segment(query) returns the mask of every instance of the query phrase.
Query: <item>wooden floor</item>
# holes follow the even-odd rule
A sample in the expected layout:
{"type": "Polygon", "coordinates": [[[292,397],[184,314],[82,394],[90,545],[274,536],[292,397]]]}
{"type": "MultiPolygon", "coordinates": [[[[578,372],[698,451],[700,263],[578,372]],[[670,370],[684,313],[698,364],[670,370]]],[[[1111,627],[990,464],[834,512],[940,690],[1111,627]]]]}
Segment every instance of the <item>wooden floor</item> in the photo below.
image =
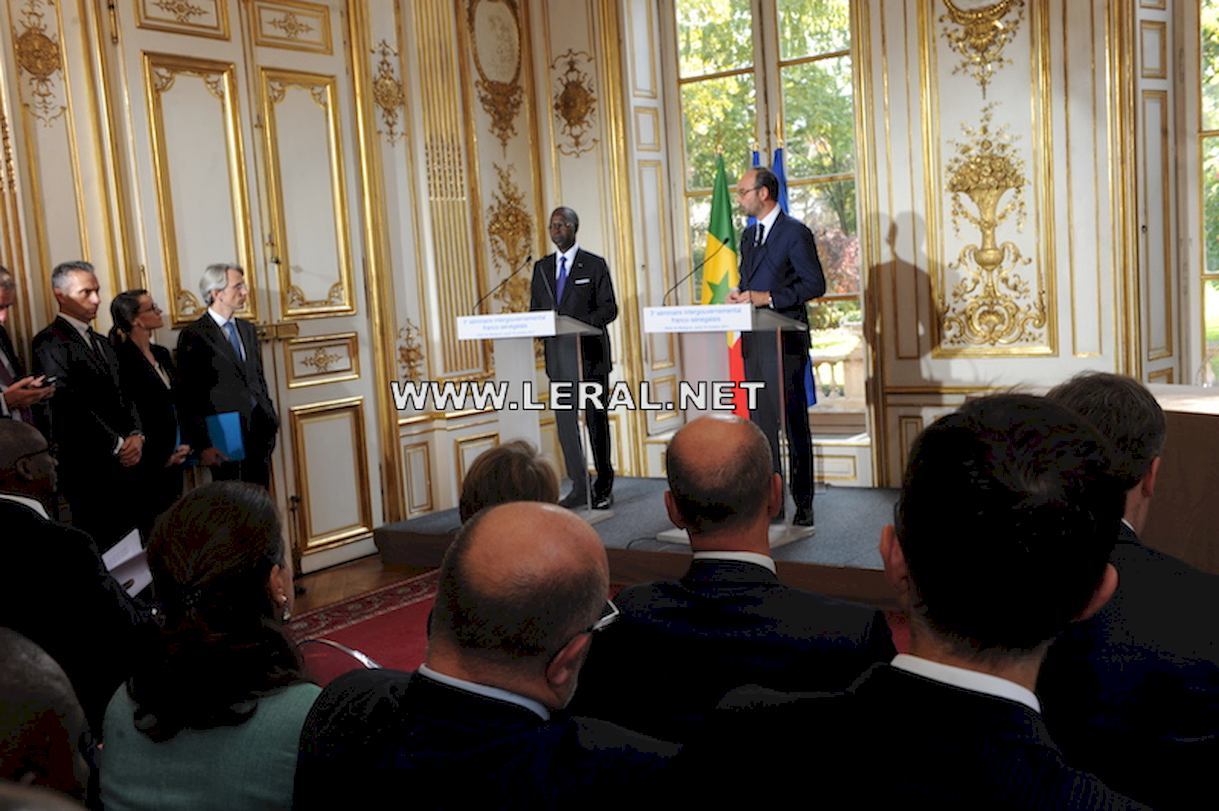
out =
{"type": "Polygon", "coordinates": [[[429,571],[430,567],[412,566],[384,566],[378,554],[374,554],[345,564],[297,577],[296,583],[306,589],[305,593],[296,597],[294,610],[296,614],[335,603],[411,577],[429,571]]]}

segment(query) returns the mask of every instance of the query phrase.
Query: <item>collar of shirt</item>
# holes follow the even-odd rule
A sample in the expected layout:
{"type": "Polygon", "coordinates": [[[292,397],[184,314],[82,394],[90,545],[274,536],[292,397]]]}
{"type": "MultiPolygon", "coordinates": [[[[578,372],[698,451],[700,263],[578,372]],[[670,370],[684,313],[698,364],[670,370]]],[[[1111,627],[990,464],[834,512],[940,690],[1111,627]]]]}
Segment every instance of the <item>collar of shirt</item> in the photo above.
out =
{"type": "Polygon", "coordinates": [[[229,318],[225,318],[220,315],[213,309],[209,307],[207,311],[219,328],[223,331],[227,323],[233,319],[229,318]]]}
{"type": "Polygon", "coordinates": [[[59,316],[62,318],[74,328],[88,344],[90,340],[88,334],[90,329],[90,325],[60,311],[59,316]]]}
{"type": "Polygon", "coordinates": [[[1135,529],[1132,524],[1123,517],[1120,522],[1125,525],[1131,532],[1137,535],[1137,531],[1135,529]]]}
{"type": "Polygon", "coordinates": [[[529,710],[538,715],[544,721],[550,721],[550,711],[542,704],[534,700],[502,689],[465,680],[434,671],[425,664],[421,664],[417,670],[418,674],[437,682],[454,688],[478,695],[510,703],[529,710]]]}
{"type": "Polygon", "coordinates": [[[693,553],[693,560],[717,560],[743,562],[761,566],[777,574],[776,565],[772,558],[764,554],[740,551],[699,551],[693,553]]]}
{"type": "Polygon", "coordinates": [[[43,505],[35,499],[11,493],[0,492],[0,500],[5,500],[17,503],[27,507],[35,512],[45,520],[50,520],[50,519],[43,505]]]}
{"type": "Polygon", "coordinates": [[[929,660],[908,654],[898,654],[891,662],[892,667],[935,681],[968,690],[1020,703],[1041,714],[1041,707],[1039,701],[1034,693],[1026,688],[1007,679],[929,660]]]}
{"type": "Polygon", "coordinates": [[[567,267],[569,278],[574,268],[575,257],[579,249],[578,243],[573,243],[572,247],[566,252],[555,252],[555,278],[557,281],[559,274],[559,258],[564,256],[567,260],[567,267]]]}
{"type": "Polygon", "coordinates": [[[763,227],[762,240],[763,244],[770,237],[773,226],[776,221],[781,210],[780,206],[776,204],[774,208],[763,218],[758,222],[763,227]]]}

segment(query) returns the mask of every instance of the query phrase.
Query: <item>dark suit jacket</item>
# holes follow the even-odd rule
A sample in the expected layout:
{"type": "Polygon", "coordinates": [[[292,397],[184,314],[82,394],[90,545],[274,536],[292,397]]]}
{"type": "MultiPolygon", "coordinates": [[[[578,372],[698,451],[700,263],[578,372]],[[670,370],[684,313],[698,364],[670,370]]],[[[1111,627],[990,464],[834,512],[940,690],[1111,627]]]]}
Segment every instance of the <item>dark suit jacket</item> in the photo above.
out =
{"type": "Polygon", "coordinates": [[[896,652],[882,612],[783,585],[769,569],[751,563],[696,559],[682,579],[641,584],[624,590],[614,598],[622,613],[620,619],[593,641],[571,711],[604,719],[668,740],[687,741],[727,691],[748,683],[789,690],[835,690],[848,688],[872,663],[890,661],[896,652]]]}
{"type": "Polygon", "coordinates": [[[241,415],[247,456],[258,458],[269,455],[275,444],[278,420],[264,375],[257,335],[253,324],[237,318],[238,335],[245,350],[246,360],[239,358],[223,332],[208,312],[204,312],[198,319],[181,330],[178,343],[179,417],[184,441],[197,451],[212,447],[205,421],[207,416],[235,411],[241,415]]]}
{"type": "Polygon", "coordinates": [[[1050,647],[1038,684],[1049,729],[1072,762],[1094,771],[1117,789],[1159,808],[1196,808],[1199,798],[1212,792],[1212,773],[1219,760],[1219,597],[1219,576],[1206,574],[1140,543],[1135,533],[1123,524],[1111,560],[1119,574],[1119,585],[1113,599],[1090,620],[1073,626],[1050,647]]]}
{"type": "Polygon", "coordinates": [[[135,407],[124,393],[120,384],[118,359],[108,342],[99,336],[98,346],[107,360],[102,359],[67,321],[60,317],[37,334],[33,342],[35,374],[58,375],[57,392],[49,401],[52,439],[59,446],[60,480],[70,499],[73,490],[123,478],[125,474],[115,454],[116,444],[141,428],[135,407]]]}
{"type": "Polygon", "coordinates": [[[382,807],[385,800],[419,809],[465,809],[484,808],[563,809],[619,805],[624,797],[646,797],[653,780],[678,748],[602,722],[557,713],[547,722],[526,708],[441,684],[425,677],[396,671],[351,671],[328,685],[316,701],[303,727],[294,794],[295,809],[382,807]]]}
{"type": "Polygon", "coordinates": [[[100,736],[105,708],[112,694],[129,674],[129,667],[151,632],[151,619],[146,611],[129,597],[106,569],[96,546],[88,535],[74,528],[45,519],[24,505],[0,498],[0,525],[3,529],[4,564],[8,575],[0,592],[0,626],[7,626],[33,640],[58,662],[69,677],[94,731],[100,736]]]}
{"type": "Polygon", "coordinates": [[[167,387],[136,345],[128,341],[116,347],[122,389],[136,408],[145,437],[139,469],[143,471],[162,472],[167,460],[175,449],[178,435],[177,406],[174,391],[177,381],[177,376],[170,351],[164,347],[154,344],[151,348],[153,355],[169,377],[171,386],[167,387]]]}
{"type": "MultiPolygon", "coordinates": [[[[823,808],[1016,809],[1023,811],[1067,811],[1145,808],[1111,791],[1094,776],[1065,764],[1038,714],[1022,704],[947,685],[884,665],[876,665],[847,691],[835,694],[785,694],[754,687],[734,691],[725,699],[706,735],[687,746],[678,765],[683,773],[767,775],[767,789],[777,797],[807,793],[810,803],[823,808]]],[[[715,807],[732,808],[758,791],[752,781],[709,781],[715,807]]]]}
{"type": "MultiPolygon", "coordinates": [[[[554,300],[555,291],[556,255],[551,253],[534,264],[531,288],[530,310],[543,310],[556,309],[560,315],[569,316],[601,329],[601,334],[582,337],[584,376],[588,378],[608,376],[612,365],[611,344],[606,326],[617,318],[618,311],[611,279],[605,259],[579,248],[567,277],[562,298],[557,307],[554,300]]],[[[563,342],[553,338],[544,340],[547,374],[553,380],[561,380],[555,356],[563,342]]]]}
{"type": "Polygon", "coordinates": [[[824,294],[827,287],[811,231],[799,220],[786,215],[780,210],[769,234],[761,246],[755,246],[757,225],[746,228],[741,237],[740,290],[770,291],[775,312],[808,324],[805,303],[824,294]]]}
{"type": "Polygon", "coordinates": [[[5,327],[0,324],[0,354],[3,354],[7,358],[13,369],[13,377],[14,381],[19,380],[26,376],[25,369],[20,357],[16,353],[15,348],[5,327]]]}

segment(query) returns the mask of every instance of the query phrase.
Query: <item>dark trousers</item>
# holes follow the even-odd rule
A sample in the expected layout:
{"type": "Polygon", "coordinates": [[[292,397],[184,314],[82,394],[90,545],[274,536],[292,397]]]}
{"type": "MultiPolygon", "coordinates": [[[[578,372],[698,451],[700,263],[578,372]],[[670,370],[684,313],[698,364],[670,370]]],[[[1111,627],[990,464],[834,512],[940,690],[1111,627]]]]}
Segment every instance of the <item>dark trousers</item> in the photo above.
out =
{"type": "MultiPolygon", "coordinates": [[[[604,409],[597,409],[590,406],[584,410],[589,434],[589,442],[597,475],[592,488],[592,496],[607,495],[612,491],[614,473],[611,462],[611,447],[608,414],[604,409]]],[[[571,409],[555,410],[556,426],[567,475],[573,483],[573,494],[588,493],[588,480],[586,464],[582,451],[577,410],[571,409]]],[[[554,339],[548,359],[548,375],[552,383],[568,381],[572,383],[571,403],[578,404],[578,384],[581,378],[579,357],[574,339],[570,337],[554,339]]],[[[601,384],[601,401],[604,405],[609,395],[608,374],[585,376],[583,381],[601,384]]]]}
{"type": "Polygon", "coordinates": [[[782,332],[782,379],[780,383],[779,357],[773,332],[742,333],[742,349],[746,379],[753,381],[763,381],[766,387],[758,394],[756,407],[751,413],[751,419],[766,435],[771,448],[774,471],[782,474],[779,440],[780,410],[780,395],[784,404],[789,451],[790,489],[797,509],[812,507],[814,486],[811,432],[809,426],[804,382],[805,366],[808,362],[809,336],[807,332],[782,332]]]}

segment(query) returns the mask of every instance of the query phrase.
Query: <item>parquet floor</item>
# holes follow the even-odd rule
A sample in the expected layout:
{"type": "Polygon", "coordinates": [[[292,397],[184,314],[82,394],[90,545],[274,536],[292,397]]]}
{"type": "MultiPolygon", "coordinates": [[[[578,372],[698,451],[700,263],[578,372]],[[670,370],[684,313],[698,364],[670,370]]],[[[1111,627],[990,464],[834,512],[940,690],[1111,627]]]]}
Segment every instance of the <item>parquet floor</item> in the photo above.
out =
{"type": "Polygon", "coordinates": [[[399,566],[384,567],[379,555],[372,555],[331,568],[297,577],[297,583],[307,588],[305,594],[296,596],[294,612],[298,614],[308,610],[332,604],[386,585],[392,584],[427,571],[426,567],[399,566]]]}

